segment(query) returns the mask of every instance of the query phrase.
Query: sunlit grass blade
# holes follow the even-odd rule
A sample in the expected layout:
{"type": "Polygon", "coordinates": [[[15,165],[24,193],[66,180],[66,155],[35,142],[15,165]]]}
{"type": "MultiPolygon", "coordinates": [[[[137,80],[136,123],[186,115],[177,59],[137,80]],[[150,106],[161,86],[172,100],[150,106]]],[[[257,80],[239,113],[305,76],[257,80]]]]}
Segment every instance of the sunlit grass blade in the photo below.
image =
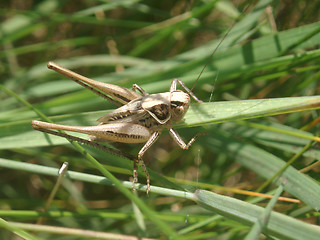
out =
{"type": "MultiPolygon", "coordinates": [[[[242,201],[232,198],[226,196],[222,196],[211,192],[199,190],[195,195],[195,200],[201,205],[209,210],[222,215],[226,217],[234,220],[239,221],[246,225],[253,225],[264,212],[264,208],[242,201]]],[[[314,226],[276,212],[271,212],[269,221],[266,227],[263,231],[267,234],[273,235],[282,239],[306,239],[315,240],[320,238],[320,229],[318,226],[314,226]]]]}
{"type": "MultiPolygon", "coordinates": [[[[266,179],[273,177],[285,164],[283,160],[272,154],[262,149],[252,145],[252,144],[241,141],[234,137],[234,132],[227,132],[216,129],[214,138],[212,137],[206,139],[206,144],[217,151],[222,152],[231,157],[245,167],[250,169],[266,179]]],[[[285,182],[284,189],[302,201],[310,205],[316,210],[320,210],[320,203],[319,199],[320,193],[320,186],[308,176],[298,171],[290,165],[280,176],[280,178],[274,180],[277,185],[282,184],[285,182]]]]}

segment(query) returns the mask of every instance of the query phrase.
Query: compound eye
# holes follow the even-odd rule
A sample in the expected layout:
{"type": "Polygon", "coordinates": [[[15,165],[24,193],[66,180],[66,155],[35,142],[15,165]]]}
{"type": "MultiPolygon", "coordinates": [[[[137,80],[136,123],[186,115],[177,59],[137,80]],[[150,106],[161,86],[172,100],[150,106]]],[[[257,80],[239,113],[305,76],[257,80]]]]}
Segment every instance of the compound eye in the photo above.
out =
{"type": "Polygon", "coordinates": [[[175,116],[176,115],[181,115],[184,111],[184,107],[182,106],[176,106],[174,109],[175,116]]]}
{"type": "Polygon", "coordinates": [[[173,110],[173,114],[177,116],[183,115],[184,111],[185,111],[185,107],[183,103],[183,102],[178,101],[174,101],[172,102],[171,103],[171,109],[173,110]]]}

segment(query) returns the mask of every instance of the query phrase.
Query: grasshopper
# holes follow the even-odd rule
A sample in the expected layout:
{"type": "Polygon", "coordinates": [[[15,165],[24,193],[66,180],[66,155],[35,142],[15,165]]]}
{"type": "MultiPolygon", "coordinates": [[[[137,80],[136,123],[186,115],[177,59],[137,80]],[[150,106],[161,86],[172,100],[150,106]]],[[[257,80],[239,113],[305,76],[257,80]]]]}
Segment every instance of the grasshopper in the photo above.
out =
{"type": "Polygon", "coordinates": [[[126,143],[141,143],[146,142],[138,154],[138,160],[132,159],[134,163],[133,180],[133,184],[138,183],[136,162],[142,166],[146,175],[147,187],[147,194],[150,190],[150,182],[149,175],[143,160],[143,155],[158,138],[163,128],[167,128],[171,136],[178,145],[183,149],[188,149],[200,134],[198,134],[187,143],[185,143],[173,127],[172,123],[181,121],[188,109],[190,104],[190,95],[197,103],[202,103],[182,81],[174,78],[168,92],[153,94],[149,94],[135,83],[132,90],[115,85],[104,83],[90,79],[58,65],[50,61],[47,67],[67,77],[97,94],[111,101],[120,103],[122,106],[96,120],[100,123],[96,126],[70,126],[44,122],[35,120],[32,121],[32,127],[36,130],[64,137],[104,149],[110,152],[110,149],[102,147],[95,142],[110,141],[126,143]],[[89,140],[75,137],[71,135],[52,131],[52,129],[57,130],[62,130],[87,134],[89,135],[89,140]],[[186,92],[176,89],[178,83],[186,92]]]}

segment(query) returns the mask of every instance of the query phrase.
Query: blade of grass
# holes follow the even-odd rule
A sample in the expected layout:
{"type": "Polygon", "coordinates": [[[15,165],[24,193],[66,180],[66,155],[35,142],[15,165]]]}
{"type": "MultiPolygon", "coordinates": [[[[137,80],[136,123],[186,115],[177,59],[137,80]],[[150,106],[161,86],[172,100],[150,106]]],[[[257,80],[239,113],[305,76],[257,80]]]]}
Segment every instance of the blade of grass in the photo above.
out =
{"type": "Polygon", "coordinates": [[[0,218],[0,227],[3,228],[4,228],[14,233],[24,239],[31,240],[38,240],[41,238],[36,237],[33,235],[23,230],[22,229],[20,226],[16,226],[10,222],[8,222],[0,218]]]}
{"type": "MultiPolygon", "coordinates": [[[[223,152],[233,159],[237,161],[244,166],[250,169],[266,179],[273,177],[286,163],[274,155],[262,149],[245,142],[233,138],[233,132],[226,132],[219,129],[214,130],[215,138],[209,137],[206,141],[207,146],[212,148],[219,152],[223,152]]],[[[320,187],[317,183],[307,176],[301,173],[291,166],[289,166],[281,175],[281,176],[277,181],[273,182],[278,185],[285,179],[288,179],[284,189],[302,201],[310,205],[316,210],[320,210],[320,203],[319,199],[320,193],[320,187]]]]}
{"type": "MultiPolygon", "coordinates": [[[[195,193],[194,200],[207,209],[211,211],[222,215],[226,217],[242,223],[246,225],[253,225],[263,214],[265,210],[264,208],[257,206],[232,198],[220,195],[207,191],[200,190],[195,193]]],[[[315,240],[320,238],[320,228],[317,226],[309,224],[284,215],[277,212],[270,212],[270,218],[266,227],[263,231],[267,234],[271,234],[282,239],[302,239],[315,240]]]]}
{"type": "MultiPolygon", "coordinates": [[[[156,193],[163,194],[167,196],[172,196],[189,199],[197,202],[206,208],[228,218],[238,221],[246,225],[253,225],[263,213],[265,209],[243,201],[205,191],[200,190],[193,194],[181,191],[151,186],[151,192],[156,193]]],[[[317,239],[320,235],[320,228],[316,226],[294,219],[283,214],[272,211],[265,231],[276,235],[285,239],[289,239],[295,236],[301,239],[317,239]]],[[[10,160],[0,159],[0,165],[3,167],[20,170],[33,172],[39,174],[58,176],[58,168],[54,168],[45,166],[41,166],[34,164],[17,162],[10,160]]],[[[99,184],[112,184],[107,178],[99,176],[76,172],[68,170],[66,174],[67,178],[99,184]]],[[[131,182],[122,182],[127,188],[131,188],[131,182]]]]}
{"type": "Polygon", "coordinates": [[[269,221],[272,210],[274,207],[279,197],[283,191],[284,190],[283,186],[279,186],[274,196],[269,202],[267,206],[260,217],[257,220],[254,224],[249,233],[246,237],[245,240],[254,240],[259,239],[260,234],[264,231],[262,230],[265,229],[269,221]]]}
{"type": "MultiPolygon", "coordinates": [[[[320,107],[320,96],[311,96],[309,97],[297,97],[287,98],[267,99],[251,100],[235,101],[195,104],[191,105],[189,110],[185,116],[184,123],[177,124],[177,127],[192,127],[231,121],[255,118],[275,115],[298,111],[316,109],[320,107]]],[[[19,121],[0,124],[0,138],[4,141],[0,148],[12,148],[31,146],[44,146],[50,144],[57,144],[66,143],[66,140],[51,136],[47,137],[32,130],[30,123],[30,120],[26,121],[19,121]]],[[[71,125],[96,125],[95,120],[106,113],[107,111],[97,112],[60,116],[58,117],[51,117],[51,119],[62,124],[71,125]]]]}

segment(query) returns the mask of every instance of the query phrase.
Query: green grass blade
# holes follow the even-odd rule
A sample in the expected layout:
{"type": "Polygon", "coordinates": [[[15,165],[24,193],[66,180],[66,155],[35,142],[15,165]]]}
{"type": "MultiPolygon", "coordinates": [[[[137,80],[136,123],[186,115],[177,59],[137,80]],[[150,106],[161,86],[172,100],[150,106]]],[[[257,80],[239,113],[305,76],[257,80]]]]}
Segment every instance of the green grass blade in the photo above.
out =
{"type": "MultiPolygon", "coordinates": [[[[259,218],[263,214],[264,210],[263,208],[255,205],[232,198],[224,196],[219,195],[211,192],[200,190],[195,195],[195,200],[201,205],[209,210],[222,215],[226,217],[234,220],[239,221],[246,225],[253,225],[259,218]]],[[[295,219],[273,211],[270,215],[270,218],[266,227],[263,232],[273,235],[282,239],[306,239],[315,240],[320,238],[320,228],[317,226],[311,225],[295,219]]]]}
{"type": "MultiPolygon", "coordinates": [[[[211,137],[205,141],[210,147],[223,152],[237,161],[242,165],[250,169],[266,179],[273,177],[281,167],[285,165],[285,162],[274,155],[250,144],[240,141],[235,138],[232,138],[233,132],[228,133],[215,129],[215,138],[211,137]]],[[[302,201],[311,206],[316,210],[320,210],[320,203],[319,199],[320,193],[320,185],[307,176],[301,173],[291,166],[289,166],[275,182],[277,185],[283,183],[281,182],[286,181],[284,189],[302,201]]]]}

